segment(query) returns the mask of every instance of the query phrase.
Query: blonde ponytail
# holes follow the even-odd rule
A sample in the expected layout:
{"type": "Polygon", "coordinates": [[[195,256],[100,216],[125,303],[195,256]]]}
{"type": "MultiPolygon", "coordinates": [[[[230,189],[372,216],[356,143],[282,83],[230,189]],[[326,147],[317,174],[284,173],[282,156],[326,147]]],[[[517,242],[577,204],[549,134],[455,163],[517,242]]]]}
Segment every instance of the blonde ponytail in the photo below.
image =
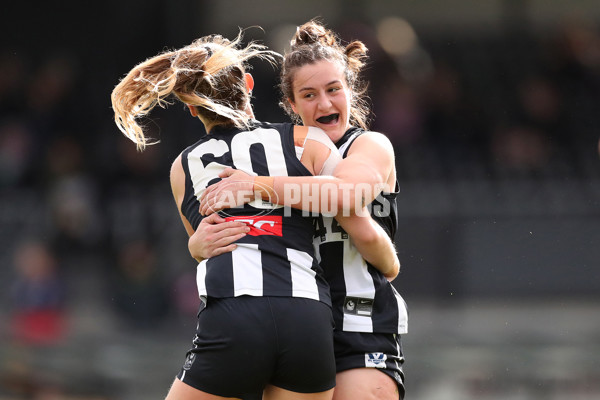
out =
{"type": "Polygon", "coordinates": [[[123,134],[135,143],[140,151],[147,145],[156,143],[147,138],[136,120],[146,115],[157,105],[164,108],[171,104],[168,98],[172,95],[184,104],[195,106],[201,116],[218,124],[230,124],[240,127],[247,125],[250,118],[245,110],[249,103],[249,97],[246,91],[245,80],[246,62],[253,57],[262,58],[273,64],[278,53],[269,51],[263,46],[253,42],[241,49],[237,48],[241,39],[241,33],[233,42],[218,35],[204,37],[181,49],[160,54],[145,61],[134,67],[113,90],[111,98],[116,124],[123,134]]]}

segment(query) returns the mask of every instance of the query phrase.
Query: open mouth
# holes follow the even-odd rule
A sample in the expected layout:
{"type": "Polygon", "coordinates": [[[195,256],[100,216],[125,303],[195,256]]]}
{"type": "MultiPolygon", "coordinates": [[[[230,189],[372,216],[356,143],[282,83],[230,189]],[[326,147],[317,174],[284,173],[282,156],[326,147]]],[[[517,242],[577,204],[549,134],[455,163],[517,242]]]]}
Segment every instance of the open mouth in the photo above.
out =
{"type": "Polygon", "coordinates": [[[339,118],[339,114],[337,113],[333,114],[332,114],[325,116],[319,117],[316,121],[323,124],[334,124],[338,122],[339,118]]]}

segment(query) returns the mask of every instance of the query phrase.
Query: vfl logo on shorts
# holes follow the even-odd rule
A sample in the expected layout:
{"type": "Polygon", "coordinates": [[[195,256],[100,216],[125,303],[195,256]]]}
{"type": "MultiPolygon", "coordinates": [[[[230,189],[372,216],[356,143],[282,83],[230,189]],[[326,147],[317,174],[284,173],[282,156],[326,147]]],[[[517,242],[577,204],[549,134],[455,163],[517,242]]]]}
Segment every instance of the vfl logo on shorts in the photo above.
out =
{"type": "Polygon", "coordinates": [[[251,228],[247,235],[256,236],[263,235],[282,236],[282,216],[273,216],[269,215],[267,216],[243,216],[225,217],[226,221],[236,221],[245,223],[251,228]]]}
{"type": "Polygon", "coordinates": [[[379,353],[365,353],[365,366],[369,368],[386,368],[386,363],[387,355],[383,353],[377,352],[379,353]]]}

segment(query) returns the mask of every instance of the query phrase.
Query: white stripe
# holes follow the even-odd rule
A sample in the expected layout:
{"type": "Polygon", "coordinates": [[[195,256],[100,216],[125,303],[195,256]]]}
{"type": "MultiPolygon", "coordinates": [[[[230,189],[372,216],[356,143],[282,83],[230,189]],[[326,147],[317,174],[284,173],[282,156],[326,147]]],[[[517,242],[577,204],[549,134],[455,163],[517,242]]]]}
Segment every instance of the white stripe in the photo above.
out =
{"type": "Polygon", "coordinates": [[[211,154],[218,158],[229,151],[229,148],[226,142],[222,140],[211,139],[199,145],[188,154],[188,165],[195,196],[199,199],[206,187],[209,181],[215,178],[227,166],[215,162],[211,162],[205,167],[201,159],[202,156],[206,154],[211,154]]]}
{"type": "Polygon", "coordinates": [[[398,307],[398,334],[407,334],[408,317],[408,313],[405,301],[392,285],[390,283],[396,299],[398,307]]]}
{"type": "Polygon", "coordinates": [[[199,296],[207,296],[206,283],[205,285],[206,271],[206,264],[208,260],[209,259],[206,259],[202,261],[202,262],[198,264],[197,269],[196,279],[197,283],[197,287],[199,296]]]}
{"type": "Polygon", "coordinates": [[[343,331],[350,332],[360,332],[373,333],[373,328],[372,319],[368,317],[364,316],[348,314],[344,314],[343,319],[343,331]]]}
{"type": "MultiPolygon", "coordinates": [[[[344,260],[343,264],[344,274],[344,278],[347,296],[371,299],[375,299],[375,287],[371,276],[368,271],[368,266],[356,248],[349,240],[344,240],[344,260]]],[[[371,317],[348,314],[344,314],[343,327],[343,331],[373,332],[373,322],[371,317]]]]}
{"type": "Polygon", "coordinates": [[[316,274],[311,268],[314,259],[307,253],[299,250],[287,248],[287,256],[291,267],[292,289],[292,297],[301,297],[319,300],[319,293],[317,283],[315,278],[316,274]]]}
{"type": "Polygon", "coordinates": [[[246,295],[263,296],[263,280],[262,257],[257,244],[245,243],[239,245],[232,253],[233,274],[234,286],[234,296],[246,295]]]}

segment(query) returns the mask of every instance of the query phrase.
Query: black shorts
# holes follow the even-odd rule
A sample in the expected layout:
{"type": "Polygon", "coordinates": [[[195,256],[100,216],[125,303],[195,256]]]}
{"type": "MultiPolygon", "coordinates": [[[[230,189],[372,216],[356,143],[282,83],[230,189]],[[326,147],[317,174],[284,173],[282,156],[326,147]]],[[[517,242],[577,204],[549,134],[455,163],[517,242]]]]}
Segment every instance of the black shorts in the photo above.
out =
{"type": "Polygon", "coordinates": [[[336,364],[337,373],[347,370],[357,368],[375,368],[389,376],[397,383],[401,399],[404,398],[405,391],[404,384],[404,375],[402,369],[404,359],[402,351],[400,334],[348,332],[335,330],[334,335],[334,340],[336,364]]]}
{"type": "Polygon", "coordinates": [[[335,365],[333,345],[333,320],[330,307],[318,301],[304,298],[239,296],[230,298],[210,298],[198,314],[198,325],[192,348],[188,351],[184,365],[178,377],[182,382],[208,393],[225,397],[244,397],[253,393],[261,393],[265,386],[269,384],[294,392],[309,393],[327,391],[335,386],[335,365]]]}

